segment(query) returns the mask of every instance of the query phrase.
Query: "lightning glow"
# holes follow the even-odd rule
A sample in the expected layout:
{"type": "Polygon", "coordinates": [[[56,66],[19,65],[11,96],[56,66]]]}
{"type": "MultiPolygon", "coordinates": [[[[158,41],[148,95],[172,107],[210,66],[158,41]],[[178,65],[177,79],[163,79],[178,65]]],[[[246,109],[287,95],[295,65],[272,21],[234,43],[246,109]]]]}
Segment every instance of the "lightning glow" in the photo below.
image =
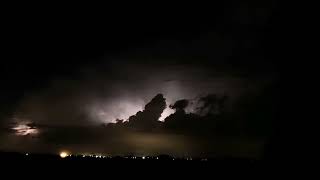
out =
{"type": "Polygon", "coordinates": [[[39,130],[37,128],[28,126],[29,125],[23,124],[19,124],[17,125],[11,129],[14,130],[16,135],[21,136],[33,135],[37,135],[39,132],[39,130]]]}

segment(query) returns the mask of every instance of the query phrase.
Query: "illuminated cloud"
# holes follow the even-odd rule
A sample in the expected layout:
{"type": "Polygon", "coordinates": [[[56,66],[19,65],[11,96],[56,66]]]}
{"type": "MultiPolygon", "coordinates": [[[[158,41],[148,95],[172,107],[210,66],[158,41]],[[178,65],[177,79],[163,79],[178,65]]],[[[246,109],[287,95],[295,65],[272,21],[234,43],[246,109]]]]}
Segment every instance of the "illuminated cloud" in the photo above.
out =
{"type": "Polygon", "coordinates": [[[29,135],[33,136],[38,134],[39,132],[39,131],[36,127],[32,127],[26,124],[18,124],[11,129],[14,130],[16,135],[21,136],[25,136],[29,135]]]}

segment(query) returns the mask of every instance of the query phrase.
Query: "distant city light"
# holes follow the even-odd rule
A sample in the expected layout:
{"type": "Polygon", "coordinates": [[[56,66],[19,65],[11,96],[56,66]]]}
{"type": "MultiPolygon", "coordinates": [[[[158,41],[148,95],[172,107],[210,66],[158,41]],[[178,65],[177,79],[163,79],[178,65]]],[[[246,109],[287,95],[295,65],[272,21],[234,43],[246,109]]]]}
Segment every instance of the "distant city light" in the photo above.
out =
{"type": "Polygon", "coordinates": [[[28,156],[30,154],[26,153],[25,155],[28,156]]]}
{"type": "Polygon", "coordinates": [[[60,157],[63,158],[67,157],[68,155],[68,153],[63,151],[63,152],[60,153],[60,157]]]}
{"type": "Polygon", "coordinates": [[[142,159],[145,159],[145,156],[143,156],[142,159]]]}

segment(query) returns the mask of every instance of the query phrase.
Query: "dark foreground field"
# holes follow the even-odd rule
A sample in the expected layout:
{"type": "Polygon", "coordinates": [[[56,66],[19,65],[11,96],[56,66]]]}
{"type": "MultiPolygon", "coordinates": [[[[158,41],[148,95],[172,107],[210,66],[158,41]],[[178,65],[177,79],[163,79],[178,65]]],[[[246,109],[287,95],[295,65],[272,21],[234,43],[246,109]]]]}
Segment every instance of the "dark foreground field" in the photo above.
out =
{"type": "Polygon", "coordinates": [[[283,166],[274,161],[264,160],[258,160],[242,158],[191,158],[178,158],[165,155],[161,155],[153,157],[136,157],[132,156],[116,157],[84,157],[81,155],[62,158],[58,155],[42,154],[29,154],[2,152],[0,155],[0,161],[3,166],[6,169],[16,172],[21,170],[32,174],[42,172],[48,173],[53,175],[70,174],[79,174],[77,175],[87,174],[95,176],[100,174],[107,175],[113,174],[118,176],[126,176],[151,177],[166,176],[170,177],[174,174],[182,177],[187,177],[190,175],[196,175],[200,177],[211,176],[218,174],[222,174],[224,176],[238,176],[238,173],[248,173],[250,174],[263,171],[269,168],[280,167],[283,166]]]}

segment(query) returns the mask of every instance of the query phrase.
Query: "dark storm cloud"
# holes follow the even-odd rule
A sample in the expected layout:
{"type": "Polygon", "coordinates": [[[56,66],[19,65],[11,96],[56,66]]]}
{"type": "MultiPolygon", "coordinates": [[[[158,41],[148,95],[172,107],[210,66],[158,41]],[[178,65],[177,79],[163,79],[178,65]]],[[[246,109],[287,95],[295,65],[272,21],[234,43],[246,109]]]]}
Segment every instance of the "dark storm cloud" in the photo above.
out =
{"type": "Polygon", "coordinates": [[[185,109],[188,105],[189,101],[185,99],[176,101],[170,108],[175,110],[175,112],[166,117],[163,122],[159,122],[158,120],[165,107],[166,102],[162,95],[158,94],[146,105],[144,110],[139,112],[135,115],[130,117],[128,121],[119,120],[115,123],[109,124],[107,128],[124,129],[133,129],[137,131],[145,131],[150,132],[155,131],[176,133],[191,134],[195,136],[209,135],[213,136],[218,135],[226,136],[238,134],[239,132],[246,133],[244,129],[234,129],[237,124],[238,119],[233,119],[236,117],[229,116],[228,111],[226,107],[227,101],[226,95],[211,94],[201,97],[196,101],[200,102],[197,109],[195,112],[186,112],[185,109]],[[206,103],[201,103],[203,101],[206,103]]]}
{"type": "Polygon", "coordinates": [[[188,100],[184,99],[183,100],[179,100],[177,101],[172,105],[170,105],[170,108],[179,110],[183,110],[188,106],[189,102],[188,100]]]}
{"type": "Polygon", "coordinates": [[[148,130],[153,128],[156,127],[159,122],[158,121],[163,111],[166,107],[166,103],[164,98],[162,94],[158,94],[147,104],[145,106],[144,110],[142,111],[137,112],[136,115],[132,116],[129,117],[128,122],[128,126],[135,128],[141,129],[143,130],[144,129],[148,130]]]}
{"type": "Polygon", "coordinates": [[[221,97],[219,97],[215,94],[210,94],[204,97],[201,97],[199,100],[199,102],[203,104],[202,106],[198,108],[200,114],[218,114],[222,112],[226,102],[227,98],[226,94],[221,97]]]}
{"type": "MultiPolygon", "coordinates": [[[[34,121],[40,123],[58,124],[101,123],[113,122],[117,119],[127,119],[138,111],[141,111],[146,103],[157,93],[162,93],[167,100],[167,104],[173,104],[176,100],[185,98],[192,99],[202,94],[213,92],[221,93],[226,92],[230,94],[240,94],[243,82],[256,83],[253,81],[249,81],[240,77],[230,77],[221,74],[212,77],[211,72],[204,68],[185,65],[164,65],[159,67],[150,65],[131,64],[128,62],[124,65],[121,63],[116,63],[110,67],[86,69],[80,72],[77,79],[59,79],[52,81],[44,88],[31,93],[27,93],[16,108],[14,115],[23,118],[30,118],[34,121]],[[171,82],[166,80],[171,78],[171,82]]],[[[165,112],[172,113],[168,106],[165,112]]]]}

